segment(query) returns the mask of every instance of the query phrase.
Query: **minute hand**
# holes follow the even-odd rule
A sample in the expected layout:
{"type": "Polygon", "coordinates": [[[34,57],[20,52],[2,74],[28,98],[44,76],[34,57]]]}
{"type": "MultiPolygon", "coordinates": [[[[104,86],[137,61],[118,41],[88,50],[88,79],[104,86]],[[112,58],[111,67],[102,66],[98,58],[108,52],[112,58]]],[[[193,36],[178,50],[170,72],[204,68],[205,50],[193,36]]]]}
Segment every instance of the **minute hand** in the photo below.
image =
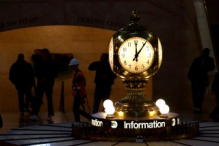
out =
{"type": "Polygon", "coordinates": [[[137,60],[139,54],[144,47],[147,41],[145,41],[145,42],[141,48],[137,53],[136,55],[135,53],[135,59],[134,57],[133,61],[136,60],[137,60]]]}

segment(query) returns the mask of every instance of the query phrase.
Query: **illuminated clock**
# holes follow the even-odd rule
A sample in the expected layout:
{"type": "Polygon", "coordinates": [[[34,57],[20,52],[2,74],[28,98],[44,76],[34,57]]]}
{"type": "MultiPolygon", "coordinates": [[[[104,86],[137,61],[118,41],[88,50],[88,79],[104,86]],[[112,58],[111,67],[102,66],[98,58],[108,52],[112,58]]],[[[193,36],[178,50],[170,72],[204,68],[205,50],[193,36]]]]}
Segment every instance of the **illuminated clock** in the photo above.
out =
{"type": "Polygon", "coordinates": [[[128,117],[152,117],[160,114],[159,109],[144,93],[145,88],[149,78],[157,72],[161,65],[162,61],[162,48],[160,40],[156,34],[150,31],[145,27],[139,24],[139,20],[140,18],[137,12],[133,10],[130,18],[131,22],[130,23],[114,33],[112,37],[108,46],[109,52],[109,60],[112,71],[118,76],[120,77],[124,84],[126,89],[126,96],[119,101],[115,105],[115,111],[114,116],[121,117],[121,118],[128,117]]]}
{"type": "Polygon", "coordinates": [[[136,74],[144,72],[146,70],[152,65],[154,57],[154,50],[151,44],[146,39],[139,37],[131,37],[123,42],[119,48],[118,54],[119,58],[119,61],[122,67],[127,71],[131,73],[135,73],[136,74]]]}

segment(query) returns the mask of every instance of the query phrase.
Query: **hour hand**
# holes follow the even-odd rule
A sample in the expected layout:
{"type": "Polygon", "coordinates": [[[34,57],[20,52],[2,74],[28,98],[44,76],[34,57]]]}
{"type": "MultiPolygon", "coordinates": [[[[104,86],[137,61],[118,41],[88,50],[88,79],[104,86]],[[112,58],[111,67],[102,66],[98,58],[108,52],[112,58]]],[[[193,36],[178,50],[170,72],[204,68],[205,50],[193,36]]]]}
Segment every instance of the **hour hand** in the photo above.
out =
{"type": "Polygon", "coordinates": [[[138,59],[138,54],[135,54],[135,58],[134,56],[133,61],[135,61],[135,59],[137,63],[138,59]]]}
{"type": "Polygon", "coordinates": [[[134,40],[135,46],[135,58],[134,56],[133,61],[136,60],[136,63],[138,61],[138,57],[137,48],[138,40],[134,40]]]}
{"type": "Polygon", "coordinates": [[[145,45],[147,41],[146,40],[143,44],[143,45],[139,51],[138,51],[136,55],[135,53],[135,59],[134,57],[133,62],[136,58],[136,62],[137,62],[138,56],[140,52],[141,52],[145,45]]]}

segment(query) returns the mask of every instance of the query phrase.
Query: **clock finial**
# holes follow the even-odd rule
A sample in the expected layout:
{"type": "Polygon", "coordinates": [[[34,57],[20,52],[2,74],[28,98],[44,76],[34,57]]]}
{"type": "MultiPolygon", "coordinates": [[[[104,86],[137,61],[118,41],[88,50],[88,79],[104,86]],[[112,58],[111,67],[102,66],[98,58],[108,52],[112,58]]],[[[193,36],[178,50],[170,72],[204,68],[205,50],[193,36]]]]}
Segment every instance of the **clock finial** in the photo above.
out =
{"type": "Polygon", "coordinates": [[[137,11],[138,10],[132,10],[131,16],[130,17],[130,21],[134,22],[138,22],[140,19],[140,17],[137,11]]]}

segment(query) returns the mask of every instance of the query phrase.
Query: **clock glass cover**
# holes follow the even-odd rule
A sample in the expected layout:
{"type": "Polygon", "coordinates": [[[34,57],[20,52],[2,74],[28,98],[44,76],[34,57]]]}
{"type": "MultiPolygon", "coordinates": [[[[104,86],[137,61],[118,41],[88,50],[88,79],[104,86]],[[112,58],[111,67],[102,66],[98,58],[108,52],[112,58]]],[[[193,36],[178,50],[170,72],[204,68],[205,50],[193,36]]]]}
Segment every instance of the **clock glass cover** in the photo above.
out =
{"type": "Polygon", "coordinates": [[[113,56],[114,52],[113,47],[113,38],[111,38],[109,45],[109,61],[111,69],[113,70],[113,56]]]}
{"type": "Polygon", "coordinates": [[[123,42],[119,48],[118,53],[120,65],[127,71],[131,73],[135,73],[136,74],[141,73],[145,71],[152,65],[154,57],[154,50],[152,46],[146,39],[139,37],[131,37],[123,42]]]}

